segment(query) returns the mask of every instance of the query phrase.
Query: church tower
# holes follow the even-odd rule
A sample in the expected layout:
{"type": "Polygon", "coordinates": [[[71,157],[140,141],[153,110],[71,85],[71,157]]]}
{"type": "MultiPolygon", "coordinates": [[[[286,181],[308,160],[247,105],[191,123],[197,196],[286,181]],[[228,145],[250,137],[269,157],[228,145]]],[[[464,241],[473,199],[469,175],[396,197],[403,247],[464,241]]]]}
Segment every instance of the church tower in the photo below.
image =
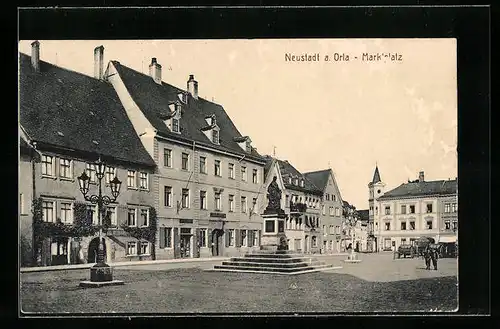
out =
{"type": "Polygon", "coordinates": [[[385,193],[384,189],[386,184],[381,181],[379,170],[377,164],[376,166],[372,181],[368,184],[369,192],[369,221],[373,223],[375,217],[378,213],[379,210],[376,204],[377,199],[385,193]]]}

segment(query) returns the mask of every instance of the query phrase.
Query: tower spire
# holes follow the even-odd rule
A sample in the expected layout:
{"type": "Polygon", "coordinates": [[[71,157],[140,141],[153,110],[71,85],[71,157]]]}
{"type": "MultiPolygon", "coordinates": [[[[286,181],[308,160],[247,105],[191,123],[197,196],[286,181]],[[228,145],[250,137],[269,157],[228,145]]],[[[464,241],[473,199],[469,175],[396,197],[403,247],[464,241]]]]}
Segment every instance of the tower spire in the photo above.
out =
{"type": "Polygon", "coordinates": [[[377,163],[376,166],[374,174],[372,181],[373,185],[374,184],[378,182],[382,182],[381,181],[380,175],[377,163]]]}

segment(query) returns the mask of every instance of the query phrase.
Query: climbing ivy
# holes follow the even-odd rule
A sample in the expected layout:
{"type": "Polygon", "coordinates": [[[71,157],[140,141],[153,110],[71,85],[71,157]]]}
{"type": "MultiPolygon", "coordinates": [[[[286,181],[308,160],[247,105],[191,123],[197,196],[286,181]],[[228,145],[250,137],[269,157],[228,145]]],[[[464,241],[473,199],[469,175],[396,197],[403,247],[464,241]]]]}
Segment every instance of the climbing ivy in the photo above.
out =
{"type": "Polygon", "coordinates": [[[152,258],[155,259],[155,245],[157,230],[157,215],[156,211],[154,207],[149,207],[149,225],[146,227],[133,227],[129,226],[125,223],[121,224],[121,228],[130,236],[136,239],[141,240],[146,240],[150,242],[152,246],[151,251],[152,258]]]}

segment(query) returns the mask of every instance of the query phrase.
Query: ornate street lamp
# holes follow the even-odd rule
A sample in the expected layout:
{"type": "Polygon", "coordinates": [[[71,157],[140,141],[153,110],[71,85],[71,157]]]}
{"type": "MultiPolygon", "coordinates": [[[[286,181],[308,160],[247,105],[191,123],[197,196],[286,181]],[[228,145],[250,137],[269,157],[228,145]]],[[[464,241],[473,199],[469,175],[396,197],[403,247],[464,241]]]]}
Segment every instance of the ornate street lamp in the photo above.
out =
{"type": "Polygon", "coordinates": [[[122,284],[122,281],[113,280],[111,267],[105,263],[103,231],[103,225],[102,214],[105,210],[105,206],[115,201],[120,193],[121,182],[116,176],[109,182],[111,191],[112,197],[107,196],[102,194],[102,181],[105,175],[105,170],[106,166],[99,157],[98,161],[95,163],[96,175],[98,187],[98,195],[89,195],[89,190],[90,178],[85,171],[77,178],[78,180],[80,190],[83,195],[85,200],[97,205],[99,232],[99,242],[97,254],[97,261],[95,265],[90,268],[90,281],[84,281],[79,284],[82,286],[99,286],[112,283],[115,284],[122,284]]]}

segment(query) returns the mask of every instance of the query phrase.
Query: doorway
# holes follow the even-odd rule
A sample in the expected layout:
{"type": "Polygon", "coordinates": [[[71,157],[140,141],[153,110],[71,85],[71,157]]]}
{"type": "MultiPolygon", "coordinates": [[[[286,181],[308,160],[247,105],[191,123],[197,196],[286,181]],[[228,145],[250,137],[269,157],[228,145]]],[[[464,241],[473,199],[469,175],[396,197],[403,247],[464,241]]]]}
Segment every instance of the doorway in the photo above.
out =
{"type": "Polygon", "coordinates": [[[212,230],[211,240],[212,256],[222,256],[222,240],[223,230],[217,229],[212,230]]]}
{"type": "MultiPolygon", "coordinates": [[[[87,256],[87,263],[97,263],[97,254],[99,246],[99,237],[95,237],[97,238],[92,239],[90,243],[89,244],[87,256]]],[[[104,262],[106,262],[107,254],[106,245],[107,244],[103,243],[104,247],[104,262]]],[[[103,241],[104,243],[104,238],[103,241]]]]}

